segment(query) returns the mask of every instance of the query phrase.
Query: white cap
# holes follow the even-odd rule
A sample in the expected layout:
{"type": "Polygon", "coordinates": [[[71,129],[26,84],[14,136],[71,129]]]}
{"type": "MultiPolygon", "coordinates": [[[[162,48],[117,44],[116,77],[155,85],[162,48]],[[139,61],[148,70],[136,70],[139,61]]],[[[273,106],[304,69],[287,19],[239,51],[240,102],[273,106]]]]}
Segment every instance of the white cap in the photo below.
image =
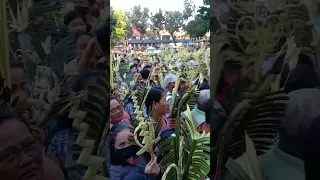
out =
{"type": "Polygon", "coordinates": [[[170,74],[166,76],[164,80],[164,89],[165,87],[166,89],[169,84],[170,83],[176,82],[177,76],[173,74],[170,74]]]}

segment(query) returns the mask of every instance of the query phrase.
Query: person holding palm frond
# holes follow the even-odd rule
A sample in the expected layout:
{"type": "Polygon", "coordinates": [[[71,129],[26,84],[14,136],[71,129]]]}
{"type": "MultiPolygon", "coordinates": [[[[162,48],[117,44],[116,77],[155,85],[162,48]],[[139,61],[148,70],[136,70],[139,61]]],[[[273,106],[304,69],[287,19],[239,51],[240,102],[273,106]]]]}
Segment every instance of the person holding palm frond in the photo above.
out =
{"type": "Polygon", "coordinates": [[[152,180],[156,179],[160,172],[160,168],[157,162],[156,157],[150,157],[149,153],[145,153],[139,156],[135,154],[140,150],[140,146],[129,144],[129,138],[134,136],[130,130],[133,127],[128,123],[124,122],[120,122],[112,127],[110,131],[109,141],[110,155],[110,178],[113,180],[122,180],[129,172],[131,173],[136,172],[146,174],[148,180],[152,180]],[[149,158],[149,163],[147,162],[149,158]]]}

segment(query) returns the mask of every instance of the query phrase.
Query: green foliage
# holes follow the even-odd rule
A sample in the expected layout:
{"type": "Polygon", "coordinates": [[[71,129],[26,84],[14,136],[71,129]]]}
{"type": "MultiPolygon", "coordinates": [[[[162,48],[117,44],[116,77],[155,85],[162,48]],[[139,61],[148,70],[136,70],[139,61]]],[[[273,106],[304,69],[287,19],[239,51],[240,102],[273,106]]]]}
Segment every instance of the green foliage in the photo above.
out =
{"type": "Polygon", "coordinates": [[[146,7],[142,8],[139,4],[138,6],[134,6],[129,13],[129,23],[137,28],[138,28],[141,33],[145,33],[149,25],[148,22],[150,16],[149,15],[149,9],[146,7]]]}
{"type": "Polygon", "coordinates": [[[162,9],[159,9],[156,13],[152,15],[152,13],[150,19],[152,24],[151,28],[154,30],[159,30],[157,31],[161,30],[162,25],[165,24],[165,20],[164,11],[163,13],[162,9]]]}
{"type": "Polygon", "coordinates": [[[191,37],[202,37],[205,33],[210,31],[210,1],[208,0],[204,0],[203,2],[203,6],[199,6],[198,13],[195,17],[195,19],[190,21],[186,26],[185,29],[191,37]]]}
{"type": "Polygon", "coordinates": [[[195,20],[190,21],[186,26],[185,29],[191,37],[195,38],[196,37],[201,37],[205,35],[205,33],[209,31],[209,27],[210,26],[206,27],[206,24],[210,24],[205,20],[204,20],[198,16],[196,16],[195,20]]]}
{"type": "Polygon", "coordinates": [[[201,179],[205,179],[210,170],[210,157],[209,153],[210,149],[209,145],[210,141],[210,134],[200,134],[199,132],[198,125],[192,116],[189,106],[186,111],[182,113],[183,120],[178,121],[178,126],[181,126],[172,137],[163,141],[158,145],[159,151],[157,152],[157,156],[164,156],[160,163],[160,166],[163,167],[162,171],[165,171],[163,179],[166,180],[171,179],[178,180],[187,179],[196,180],[201,179]],[[172,169],[173,166],[176,169],[172,169]]]}
{"type": "Polygon", "coordinates": [[[110,9],[111,17],[110,19],[112,24],[111,44],[111,47],[113,47],[117,42],[122,41],[124,40],[126,36],[126,32],[125,29],[127,26],[127,19],[128,13],[126,12],[121,11],[118,9],[113,8],[111,7],[110,9]]]}

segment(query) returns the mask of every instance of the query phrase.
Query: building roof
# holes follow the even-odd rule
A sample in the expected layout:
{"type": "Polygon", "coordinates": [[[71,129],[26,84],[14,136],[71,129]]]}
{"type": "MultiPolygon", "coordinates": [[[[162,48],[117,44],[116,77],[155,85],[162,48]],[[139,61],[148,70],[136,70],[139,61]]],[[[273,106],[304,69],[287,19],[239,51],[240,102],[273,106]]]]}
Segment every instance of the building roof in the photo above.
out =
{"type": "Polygon", "coordinates": [[[141,34],[135,27],[132,27],[132,35],[135,36],[139,36],[140,38],[141,34]]]}

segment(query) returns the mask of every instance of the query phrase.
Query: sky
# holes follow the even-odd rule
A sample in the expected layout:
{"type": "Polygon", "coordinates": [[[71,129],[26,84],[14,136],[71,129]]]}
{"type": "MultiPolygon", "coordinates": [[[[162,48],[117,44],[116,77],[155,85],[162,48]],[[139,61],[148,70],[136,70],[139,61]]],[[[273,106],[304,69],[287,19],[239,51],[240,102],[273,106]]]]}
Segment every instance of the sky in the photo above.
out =
{"type": "MultiPolygon", "coordinates": [[[[118,9],[123,10],[130,11],[131,8],[135,5],[140,5],[143,7],[148,7],[150,11],[150,12],[154,13],[155,12],[160,8],[165,11],[177,11],[177,10],[182,12],[184,8],[183,1],[184,0],[110,0],[110,5],[118,9]]],[[[203,5],[203,0],[193,0],[193,1],[196,6],[197,7],[203,5]]]]}

